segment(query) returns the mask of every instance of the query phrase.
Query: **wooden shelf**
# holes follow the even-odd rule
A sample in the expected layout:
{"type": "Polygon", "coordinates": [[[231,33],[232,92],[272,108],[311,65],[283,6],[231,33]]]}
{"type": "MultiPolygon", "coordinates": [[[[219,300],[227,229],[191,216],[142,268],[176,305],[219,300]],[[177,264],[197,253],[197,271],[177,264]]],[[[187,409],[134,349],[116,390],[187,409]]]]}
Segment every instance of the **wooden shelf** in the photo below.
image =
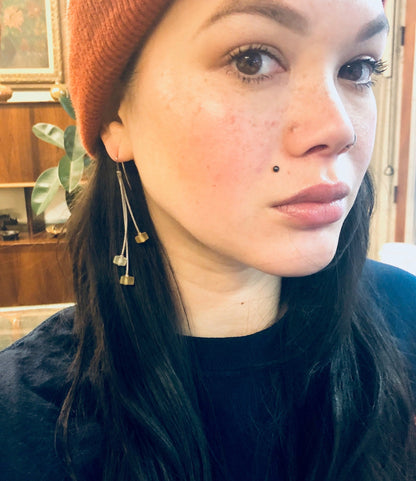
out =
{"type": "Polygon", "coordinates": [[[20,246],[25,245],[36,245],[51,244],[62,243],[66,242],[64,235],[54,236],[50,234],[45,231],[37,233],[31,236],[26,232],[19,232],[19,238],[15,240],[5,241],[0,238],[0,247],[20,246]]]}
{"type": "Polygon", "coordinates": [[[36,182],[12,182],[10,183],[0,183],[0,188],[19,188],[34,187],[35,183],[36,182]]]}

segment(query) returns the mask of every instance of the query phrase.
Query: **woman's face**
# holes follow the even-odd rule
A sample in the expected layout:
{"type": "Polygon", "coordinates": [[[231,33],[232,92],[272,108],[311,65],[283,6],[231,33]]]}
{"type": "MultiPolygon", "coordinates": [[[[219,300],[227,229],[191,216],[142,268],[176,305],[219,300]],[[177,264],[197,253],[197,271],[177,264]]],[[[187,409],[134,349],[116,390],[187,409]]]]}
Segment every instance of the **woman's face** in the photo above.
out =
{"type": "Polygon", "coordinates": [[[151,215],[161,240],[173,260],[178,257],[199,263],[214,263],[234,268],[249,267],[280,276],[299,276],[314,273],[328,264],[335,253],[342,225],[353,204],[370,160],[375,135],[376,109],[371,84],[384,48],[387,26],[380,0],[192,0],[177,0],[146,44],[119,112],[121,123],[120,160],[134,158],[142,180],[151,215]]]}

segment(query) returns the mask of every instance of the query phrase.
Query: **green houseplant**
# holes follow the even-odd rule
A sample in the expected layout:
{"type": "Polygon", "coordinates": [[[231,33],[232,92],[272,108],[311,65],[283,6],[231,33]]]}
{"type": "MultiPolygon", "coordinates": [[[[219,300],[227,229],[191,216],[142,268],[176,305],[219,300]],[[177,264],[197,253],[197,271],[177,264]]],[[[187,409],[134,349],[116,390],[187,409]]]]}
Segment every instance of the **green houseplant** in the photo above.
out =
{"type": "MultiPolygon", "coordinates": [[[[68,207],[70,208],[73,197],[80,188],[80,184],[84,174],[84,171],[91,161],[80,141],[76,126],[72,125],[68,126],[65,131],[55,125],[46,123],[37,123],[31,128],[34,135],[43,141],[47,142],[64,150],[64,154],[57,166],[48,169],[41,173],[36,182],[32,192],[31,201],[32,209],[35,215],[39,215],[46,209],[53,199],[60,188],[64,188],[68,207]]],[[[59,101],[62,106],[71,118],[75,120],[75,114],[69,96],[61,95],[59,101]]]]}

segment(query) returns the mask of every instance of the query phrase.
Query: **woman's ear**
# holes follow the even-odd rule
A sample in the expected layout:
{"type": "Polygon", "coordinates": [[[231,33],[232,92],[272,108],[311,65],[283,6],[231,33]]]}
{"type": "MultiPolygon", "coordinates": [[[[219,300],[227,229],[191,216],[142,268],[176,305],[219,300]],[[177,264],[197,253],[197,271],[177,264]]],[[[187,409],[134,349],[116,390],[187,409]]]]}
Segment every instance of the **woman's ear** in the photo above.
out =
{"type": "Polygon", "coordinates": [[[127,130],[121,120],[116,120],[110,122],[102,128],[100,135],[109,156],[116,162],[125,162],[133,159],[133,151],[127,130]]]}

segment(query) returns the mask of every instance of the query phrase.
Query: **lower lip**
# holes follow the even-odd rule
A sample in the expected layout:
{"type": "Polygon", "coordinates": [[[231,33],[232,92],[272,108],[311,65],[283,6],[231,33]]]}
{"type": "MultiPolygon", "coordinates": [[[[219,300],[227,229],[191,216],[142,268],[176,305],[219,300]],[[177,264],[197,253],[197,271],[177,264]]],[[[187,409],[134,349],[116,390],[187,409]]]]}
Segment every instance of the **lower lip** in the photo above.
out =
{"type": "Polygon", "coordinates": [[[312,228],[331,224],[340,220],[344,214],[344,203],[342,199],[329,203],[307,202],[289,204],[273,207],[278,211],[283,214],[292,218],[304,226],[312,228]]]}

